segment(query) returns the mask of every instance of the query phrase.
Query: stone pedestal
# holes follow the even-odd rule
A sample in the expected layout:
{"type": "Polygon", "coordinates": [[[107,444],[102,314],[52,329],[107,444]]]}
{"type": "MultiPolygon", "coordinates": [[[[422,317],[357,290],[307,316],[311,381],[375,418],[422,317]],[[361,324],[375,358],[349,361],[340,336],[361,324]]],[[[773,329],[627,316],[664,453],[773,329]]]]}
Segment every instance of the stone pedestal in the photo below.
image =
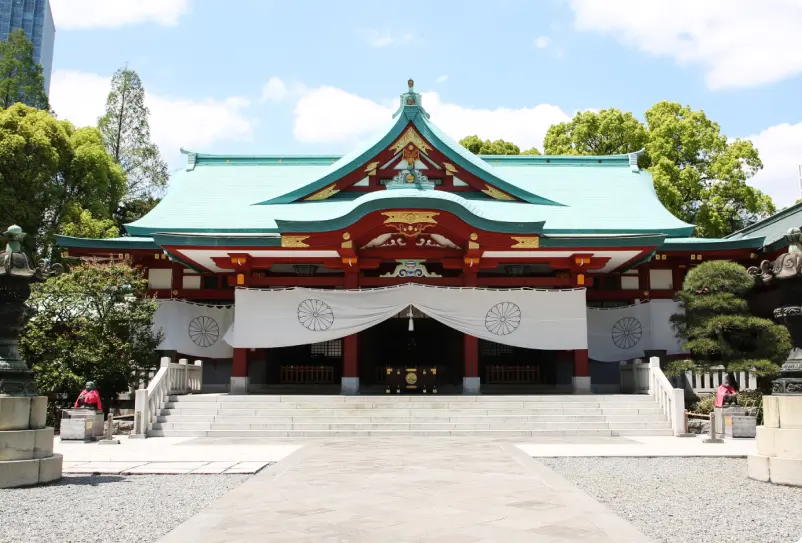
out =
{"type": "Polygon", "coordinates": [[[232,376],[230,379],[230,383],[229,394],[234,395],[244,395],[248,394],[249,382],[249,377],[236,377],[232,376]]]}
{"type": "Polygon", "coordinates": [[[359,394],[360,386],[360,382],[359,377],[341,377],[341,394],[348,395],[355,395],[359,394]]]}
{"type": "Polygon", "coordinates": [[[480,386],[480,377],[463,377],[463,381],[462,394],[469,395],[475,395],[480,394],[481,387],[480,386]]]}
{"type": "Polygon", "coordinates": [[[60,429],[60,436],[61,440],[75,440],[90,441],[96,438],[104,436],[104,421],[103,412],[90,409],[76,409],[64,409],[60,429]]]}
{"type": "Polygon", "coordinates": [[[591,378],[588,376],[573,376],[572,379],[572,385],[574,394],[591,394],[591,378]]]}
{"type": "Polygon", "coordinates": [[[14,396],[12,397],[0,397],[0,488],[8,488],[50,482],[61,478],[62,470],[62,455],[53,454],[53,439],[54,429],[45,427],[47,404],[47,398],[38,396],[14,396]]]}
{"type": "Polygon", "coordinates": [[[748,474],[750,478],[770,483],[797,486],[802,486],[802,395],[775,395],[763,397],[764,415],[764,424],[756,429],[757,453],[748,456],[748,474]]]}
{"type": "Polygon", "coordinates": [[[714,417],[715,433],[717,438],[729,437],[733,437],[733,417],[742,417],[746,415],[746,410],[738,406],[734,406],[732,407],[718,407],[714,408],[714,417]]]}

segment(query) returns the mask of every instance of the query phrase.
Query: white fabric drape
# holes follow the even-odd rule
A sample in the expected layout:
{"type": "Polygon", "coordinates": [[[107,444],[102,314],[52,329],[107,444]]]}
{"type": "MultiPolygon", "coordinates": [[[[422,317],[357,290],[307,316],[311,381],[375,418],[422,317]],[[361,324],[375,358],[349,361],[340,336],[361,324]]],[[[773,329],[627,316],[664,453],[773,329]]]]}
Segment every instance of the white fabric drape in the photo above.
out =
{"type": "Polygon", "coordinates": [[[328,341],[359,332],[390,318],[410,305],[448,326],[470,335],[503,344],[536,349],[566,350],[587,348],[587,331],[585,293],[583,289],[561,290],[446,288],[410,284],[394,287],[354,291],[298,288],[273,290],[238,289],[235,295],[235,324],[224,339],[235,348],[281,347],[328,341]]]}
{"type": "Polygon", "coordinates": [[[163,350],[174,350],[185,355],[208,358],[232,358],[233,348],[224,341],[223,337],[234,321],[234,306],[212,306],[174,300],[159,301],[159,307],[154,316],[154,331],[162,330],[164,338],[158,349],[163,350]]]}
{"type": "Polygon", "coordinates": [[[645,356],[645,350],[666,350],[668,355],[682,353],[683,340],[677,337],[670,322],[671,315],[683,312],[681,305],[673,300],[654,300],[646,303],[616,308],[587,308],[588,338],[589,358],[605,362],[616,362],[645,356]]]}

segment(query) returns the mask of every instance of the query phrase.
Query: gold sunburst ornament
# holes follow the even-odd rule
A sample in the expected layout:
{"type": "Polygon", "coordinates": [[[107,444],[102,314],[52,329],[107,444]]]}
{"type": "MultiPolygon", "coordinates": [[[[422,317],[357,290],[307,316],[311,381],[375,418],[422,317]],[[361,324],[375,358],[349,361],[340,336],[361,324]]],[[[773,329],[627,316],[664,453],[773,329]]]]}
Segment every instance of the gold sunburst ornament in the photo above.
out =
{"type": "Polygon", "coordinates": [[[539,248],[540,236],[530,236],[522,237],[510,236],[516,242],[510,247],[517,249],[535,249],[539,248]]]}
{"type": "Polygon", "coordinates": [[[286,248],[308,248],[309,246],[305,241],[311,236],[288,236],[282,235],[281,240],[281,247],[286,248]]]}

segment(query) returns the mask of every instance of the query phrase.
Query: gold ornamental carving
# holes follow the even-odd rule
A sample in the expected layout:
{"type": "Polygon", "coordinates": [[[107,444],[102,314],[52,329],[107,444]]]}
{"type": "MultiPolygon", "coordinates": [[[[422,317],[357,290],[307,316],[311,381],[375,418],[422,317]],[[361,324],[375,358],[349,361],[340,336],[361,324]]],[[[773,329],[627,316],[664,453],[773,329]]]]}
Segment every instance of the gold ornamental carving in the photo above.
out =
{"type": "Polygon", "coordinates": [[[540,237],[538,236],[532,236],[520,237],[512,236],[512,239],[516,242],[510,248],[523,249],[539,249],[540,237]]]}
{"type": "Polygon", "coordinates": [[[501,200],[510,201],[515,199],[507,194],[486,183],[485,188],[482,192],[493,198],[497,200],[501,200]]]}
{"type": "Polygon", "coordinates": [[[305,241],[311,236],[288,236],[282,235],[281,240],[281,247],[286,248],[308,248],[309,246],[305,241]]]}
{"type": "Polygon", "coordinates": [[[320,191],[304,199],[307,201],[315,201],[324,200],[329,198],[340,191],[333,184],[320,191]]]}
{"type": "Polygon", "coordinates": [[[376,161],[368,164],[365,169],[365,174],[366,172],[368,176],[372,176],[376,175],[379,163],[380,162],[376,161]]]}
{"type": "Polygon", "coordinates": [[[384,224],[396,223],[409,224],[425,223],[432,224],[437,224],[435,217],[439,215],[439,212],[424,211],[426,212],[414,211],[395,211],[391,212],[385,212],[381,213],[386,217],[384,224]]]}
{"type": "Polygon", "coordinates": [[[389,148],[395,153],[399,152],[411,143],[421,151],[425,153],[433,149],[430,145],[426,143],[416,130],[411,127],[389,148]]]}
{"type": "Polygon", "coordinates": [[[479,243],[473,241],[469,241],[468,246],[469,250],[472,249],[479,249],[480,247],[479,243]]]}
{"type": "Polygon", "coordinates": [[[478,239],[478,234],[474,232],[470,234],[470,240],[475,241],[478,239]]]}
{"type": "Polygon", "coordinates": [[[346,240],[350,240],[351,238],[351,236],[349,232],[344,232],[342,236],[343,239],[346,240]]]}
{"type": "Polygon", "coordinates": [[[454,165],[450,163],[446,162],[443,163],[443,164],[448,175],[453,175],[458,172],[458,171],[454,165]]]}

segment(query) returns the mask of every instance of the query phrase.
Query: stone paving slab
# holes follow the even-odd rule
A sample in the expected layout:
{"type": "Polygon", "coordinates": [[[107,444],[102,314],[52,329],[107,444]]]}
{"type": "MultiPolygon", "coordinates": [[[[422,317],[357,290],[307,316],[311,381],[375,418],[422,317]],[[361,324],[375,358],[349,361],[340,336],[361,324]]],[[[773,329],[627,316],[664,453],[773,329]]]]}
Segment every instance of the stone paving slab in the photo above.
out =
{"type": "Polygon", "coordinates": [[[382,439],[322,440],[311,443],[253,477],[158,541],[162,543],[285,542],[301,543],[338,542],[424,543],[534,542],[649,543],[650,539],[513,444],[485,440],[457,439],[386,438],[382,439]]]}
{"type": "Polygon", "coordinates": [[[175,461],[167,462],[99,462],[76,462],[63,465],[63,473],[76,474],[133,474],[137,475],[146,474],[252,474],[257,473],[269,464],[269,462],[237,462],[233,461],[225,462],[179,462],[175,461]]]}

